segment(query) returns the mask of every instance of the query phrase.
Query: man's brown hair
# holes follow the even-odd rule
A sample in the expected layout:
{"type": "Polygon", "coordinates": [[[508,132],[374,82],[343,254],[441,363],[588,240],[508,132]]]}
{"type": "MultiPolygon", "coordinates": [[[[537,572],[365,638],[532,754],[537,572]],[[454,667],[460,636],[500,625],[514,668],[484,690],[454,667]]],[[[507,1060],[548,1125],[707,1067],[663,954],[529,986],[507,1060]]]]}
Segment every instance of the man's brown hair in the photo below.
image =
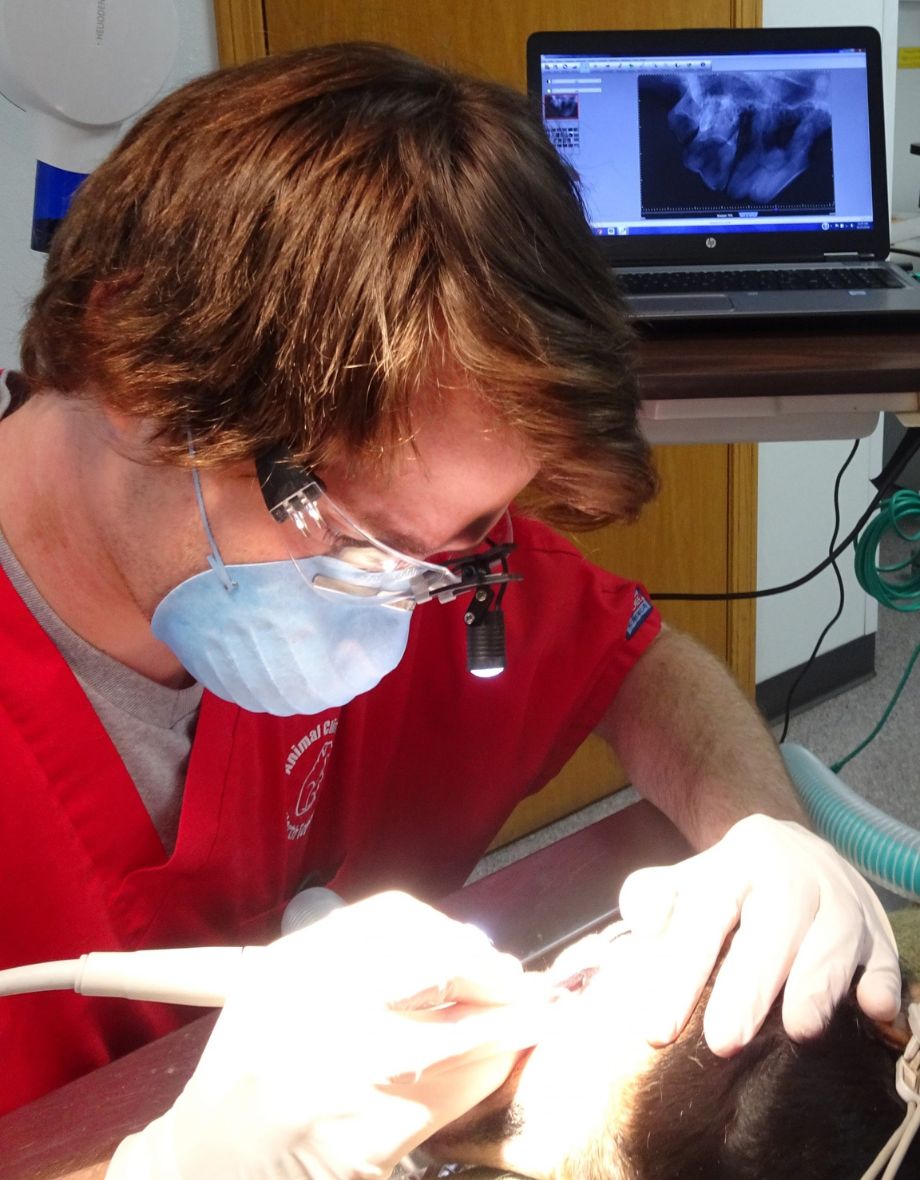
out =
{"type": "MultiPolygon", "coordinates": [[[[552,147],[525,97],[509,89],[437,68],[386,46],[345,43],[275,56],[199,78],[164,99],[133,128],[108,160],[83,183],[51,246],[45,280],[23,334],[23,367],[31,388],[98,396],[114,409],[154,420],[161,459],[182,463],[191,434],[200,463],[218,464],[251,457],[281,442],[304,464],[315,468],[335,455],[385,461],[394,443],[412,436],[412,404],[424,382],[457,371],[522,438],[541,466],[534,487],[536,510],[560,525],[576,527],[632,517],[656,489],[649,452],[636,427],[637,393],[627,356],[630,337],[612,281],[585,221],[574,181],[552,147]]],[[[450,383],[431,396],[451,397],[450,383]]]]}

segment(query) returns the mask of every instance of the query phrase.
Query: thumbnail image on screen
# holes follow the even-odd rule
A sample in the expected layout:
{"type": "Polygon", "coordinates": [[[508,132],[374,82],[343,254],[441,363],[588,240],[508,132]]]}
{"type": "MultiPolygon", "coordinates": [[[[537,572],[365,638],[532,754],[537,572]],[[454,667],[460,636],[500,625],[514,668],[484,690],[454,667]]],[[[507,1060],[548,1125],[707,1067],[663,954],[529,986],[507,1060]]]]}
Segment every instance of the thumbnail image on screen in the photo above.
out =
{"type": "Polygon", "coordinates": [[[543,100],[543,113],[547,134],[557,151],[563,154],[576,150],[580,147],[579,98],[577,92],[561,93],[544,93],[543,100]]]}
{"type": "Polygon", "coordinates": [[[828,71],[813,70],[787,71],[645,73],[638,78],[642,217],[657,217],[730,215],[746,210],[782,215],[830,214],[835,211],[833,158],[828,71]]]}
{"type": "Polygon", "coordinates": [[[565,120],[571,120],[579,118],[578,92],[564,93],[554,92],[556,93],[545,93],[543,97],[543,112],[544,120],[556,119],[565,120]]]}

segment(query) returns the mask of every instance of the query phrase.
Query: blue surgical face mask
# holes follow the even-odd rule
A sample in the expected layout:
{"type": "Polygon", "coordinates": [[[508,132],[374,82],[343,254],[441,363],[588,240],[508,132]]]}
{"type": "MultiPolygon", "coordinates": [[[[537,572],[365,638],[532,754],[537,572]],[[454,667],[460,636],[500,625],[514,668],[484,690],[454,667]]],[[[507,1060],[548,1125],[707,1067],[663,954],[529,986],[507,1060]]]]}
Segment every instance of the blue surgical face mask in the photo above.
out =
{"type": "Polygon", "coordinates": [[[335,558],[323,556],[230,566],[223,565],[204,510],[197,470],[193,472],[202,520],[211,546],[210,569],[181,582],[158,604],[151,622],[153,634],[171,649],[186,670],[211,692],[250,711],[284,716],[315,713],[344,704],[372,688],[399,663],[407,643],[411,611],[383,604],[379,599],[349,595],[329,596],[313,584],[316,576],[366,585],[369,591],[400,589],[400,578],[390,573],[364,573],[335,558]]]}

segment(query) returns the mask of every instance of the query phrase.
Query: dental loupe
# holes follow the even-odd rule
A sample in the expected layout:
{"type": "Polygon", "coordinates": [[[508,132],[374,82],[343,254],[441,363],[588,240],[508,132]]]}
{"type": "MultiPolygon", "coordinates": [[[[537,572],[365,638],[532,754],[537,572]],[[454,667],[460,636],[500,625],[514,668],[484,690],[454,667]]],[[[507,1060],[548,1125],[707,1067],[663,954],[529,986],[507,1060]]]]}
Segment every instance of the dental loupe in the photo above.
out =
{"type": "MultiPolygon", "coordinates": [[[[256,459],[256,469],[265,504],[274,519],[283,525],[293,523],[303,537],[363,572],[404,572],[406,584],[401,591],[382,590],[388,605],[405,609],[433,600],[446,603],[469,593],[473,597],[463,617],[467,630],[467,669],[478,678],[491,678],[505,669],[506,649],[502,601],[507,583],[522,580],[522,575],[509,571],[508,558],[514,548],[510,520],[507,516],[509,539],[495,544],[487,537],[485,548],[446,557],[441,564],[404,554],[372,536],[330,497],[318,476],[295,463],[285,447],[278,445],[256,459]]],[[[369,589],[365,581],[351,588],[346,580],[331,581],[317,576],[313,580],[324,593],[368,595],[369,589]]]]}

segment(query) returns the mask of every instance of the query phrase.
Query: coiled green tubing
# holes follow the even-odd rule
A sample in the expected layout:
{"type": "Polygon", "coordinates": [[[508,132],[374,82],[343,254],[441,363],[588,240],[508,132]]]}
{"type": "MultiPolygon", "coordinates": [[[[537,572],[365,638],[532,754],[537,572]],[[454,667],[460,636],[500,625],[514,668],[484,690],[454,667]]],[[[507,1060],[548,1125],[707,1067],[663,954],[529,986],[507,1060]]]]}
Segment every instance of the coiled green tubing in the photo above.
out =
{"type": "Polygon", "coordinates": [[[920,495],[914,491],[901,489],[880,504],[878,513],[862,532],[856,544],[855,563],[856,577],[864,590],[888,608],[904,612],[920,610],[920,563],[916,550],[903,560],[887,565],[878,564],[878,549],[887,533],[892,532],[906,542],[920,542],[920,495]],[[912,520],[916,526],[914,532],[907,529],[907,522],[912,520]]]}

